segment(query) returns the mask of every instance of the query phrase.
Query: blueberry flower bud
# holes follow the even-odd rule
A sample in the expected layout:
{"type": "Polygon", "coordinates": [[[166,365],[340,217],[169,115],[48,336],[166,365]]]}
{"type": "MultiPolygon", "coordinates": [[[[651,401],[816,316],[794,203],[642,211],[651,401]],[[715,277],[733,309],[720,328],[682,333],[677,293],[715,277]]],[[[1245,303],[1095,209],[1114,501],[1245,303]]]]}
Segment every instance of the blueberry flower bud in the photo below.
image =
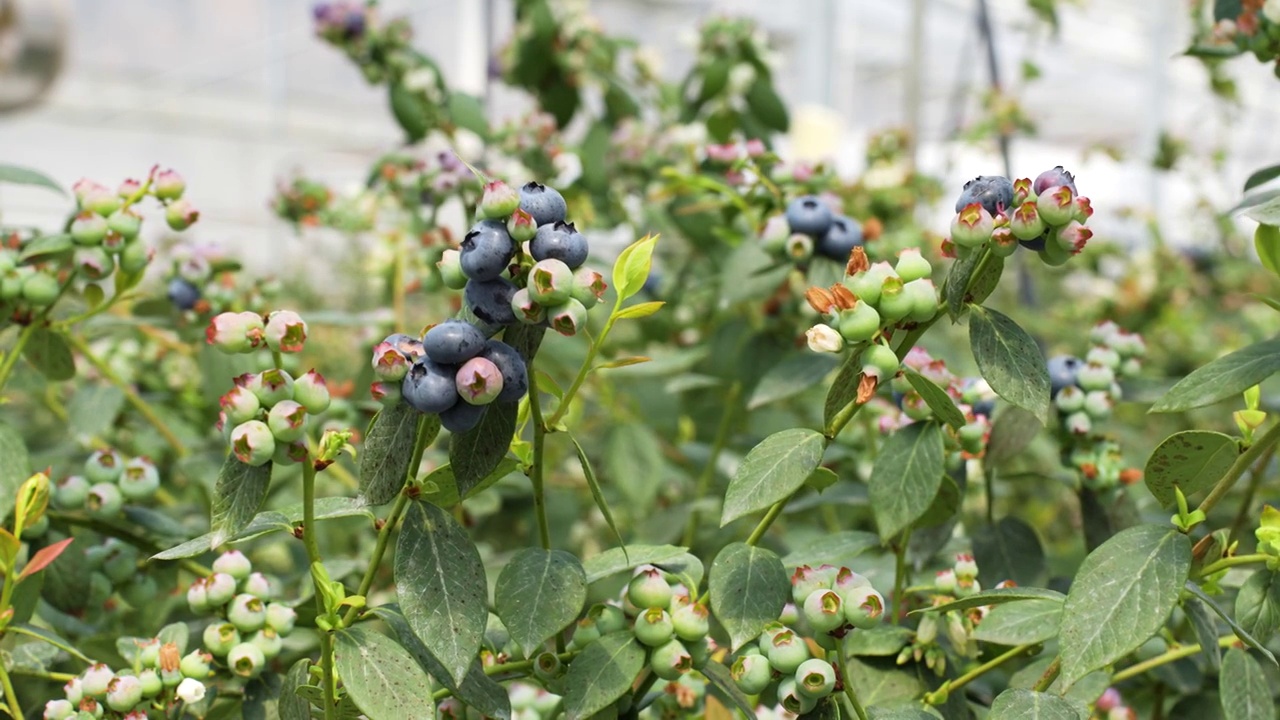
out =
{"type": "Polygon", "coordinates": [[[181,231],[186,229],[196,222],[200,213],[184,199],[178,199],[169,203],[166,208],[165,219],[170,228],[176,231],[181,231]]]}
{"type": "Polygon", "coordinates": [[[684,645],[677,640],[672,640],[654,649],[650,657],[650,667],[656,676],[667,681],[675,681],[692,669],[693,665],[692,659],[684,645]]]}
{"type": "Polygon", "coordinates": [[[267,424],[277,444],[291,443],[302,438],[305,432],[306,410],[298,402],[291,400],[285,400],[278,403],[271,408],[267,417],[267,424]]]}
{"type": "Polygon", "coordinates": [[[111,214],[106,221],[107,225],[111,232],[117,234],[126,241],[135,239],[140,233],[142,220],[141,216],[131,209],[121,209],[111,214]]]}
{"type": "Polygon", "coordinates": [[[139,457],[125,463],[122,474],[118,482],[119,488],[126,499],[133,501],[145,500],[154,496],[160,485],[159,471],[151,461],[145,458],[139,457]]]}
{"type": "Polygon", "coordinates": [[[296,312],[287,311],[274,311],[269,314],[263,335],[267,345],[271,350],[283,353],[294,353],[301,352],[307,336],[307,325],[296,312]]]}
{"type": "Polygon", "coordinates": [[[228,622],[211,624],[205,628],[202,637],[203,646],[213,655],[217,657],[225,657],[232,647],[237,645],[242,641],[239,632],[233,624],[228,622]]]}
{"type": "Polygon", "coordinates": [[[180,662],[180,670],[186,677],[191,678],[202,679],[208,677],[211,672],[212,655],[197,649],[184,656],[180,662]]]}
{"type": "Polygon", "coordinates": [[[882,596],[872,588],[864,586],[852,589],[845,597],[845,606],[846,620],[856,628],[865,629],[876,626],[884,612],[884,604],[882,596]]]}
{"type": "Polygon", "coordinates": [[[812,592],[805,601],[803,605],[803,616],[816,633],[827,633],[842,627],[845,623],[845,617],[843,609],[843,602],[839,594],[832,590],[819,589],[812,592]]]}
{"type": "Polygon", "coordinates": [[[244,464],[257,467],[265,464],[270,461],[275,450],[276,442],[270,428],[266,423],[256,420],[251,420],[236,425],[231,434],[231,449],[236,458],[244,464]]]}
{"type": "Polygon", "coordinates": [[[175,694],[178,699],[188,704],[192,704],[200,702],[205,697],[206,689],[205,684],[194,678],[185,678],[178,684],[175,694]]]}
{"type": "Polygon", "coordinates": [[[561,304],[547,308],[547,317],[552,329],[564,336],[573,336],[585,326],[587,311],[583,303],[571,298],[561,304]]]}
{"type": "Polygon", "coordinates": [[[331,396],[324,377],[313,368],[295,380],[293,388],[293,400],[305,408],[308,414],[315,415],[325,412],[329,407],[331,400],[331,396]]]}
{"type": "Polygon", "coordinates": [[[637,617],[634,628],[636,638],[643,644],[650,647],[656,647],[666,644],[673,636],[674,630],[671,618],[667,611],[659,607],[650,607],[637,617]]]}
{"type": "Polygon", "coordinates": [[[222,396],[219,401],[221,410],[226,415],[226,422],[235,425],[257,418],[261,410],[261,403],[256,395],[244,386],[237,385],[222,396]]]}
{"type": "Polygon", "coordinates": [[[773,669],[785,675],[792,674],[806,660],[810,659],[810,652],[803,639],[790,629],[785,629],[780,632],[776,633],[768,644],[766,655],[773,669]]]}
{"type": "Polygon", "coordinates": [[[951,227],[951,240],[960,247],[972,249],[980,247],[986,243],[990,238],[995,226],[993,217],[982,204],[974,202],[964,206],[953,219],[951,227]]]}
{"type": "Polygon", "coordinates": [[[577,300],[589,309],[595,306],[602,298],[608,286],[600,272],[583,267],[577,270],[574,274],[572,286],[570,293],[572,298],[577,300]]]}
{"type": "Polygon", "coordinates": [[[210,608],[219,608],[227,603],[235,596],[237,588],[237,580],[225,572],[215,572],[205,579],[205,591],[208,604],[210,608]]]}
{"type": "Polygon", "coordinates": [[[295,611],[286,605],[279,603],[269,603],[266,607],[265,623],[266,627],[270,628],[281,636],[289,634],[293,630],[297,616],[295,611]]]}
{"type": "Polygon", "coordinates": [[[1064,225],[1073,219],[1075,214],[1075,194],[1071,187],[1065,186],[1054,186],[1046,189],[1038,195],[1036,203],[1038,212],[1041,218],[1047,225],[1055,227],[1064,225]]]}
{"type": "Polygon", "coordinates": [[[525,324],[537,324],[543,321],[546,315],[545,308],[532,299],[528,288],[518,289],[512,296],[511,307],[516,317],[525,324]]]}
{"type": "Polygon", "coordinates": [[[116,485],[108,483],[99,483],[90,487],[85,503],[85,510],[92,516],[98,518],[110,518],[119,514],[123,506],[123,496],[119,489],[116,485]]]}
{"type": "Polygon", "coordinates": [[[69,700],[63,699],[55,699],[47,702],[42,716],[44,720],[67,720],[74,717],[76,713],[75,707],[69,700]]]}
{"type": "Polygon", "coordinates": [[[131,710],[142,701],[142,690],[141,683],[137,677],[130,675],[123,675],[114,678],[108,687],[106,695],[106,703],[109,708],[117,712],[125,712],[131,710]]]}
{"type": "Polygon", "coordinates": [[[538,227],[532,215],[522,209],[517,208],[508,220],[507,225],[509,236],[517,243],[523,243],[531,240],[535,237],[538,227]]]}
{"type": "Polygon", "coordinates": [[[254,632],[260,629],[265,625],[266,615],[265,605],[261,599],[248,593],[235,596],[227,610],[227,618],[242,634],[254,632]]]}
{"type": "Polygon", "coordinates": [[[264,331],[263,319],[255,313],[249,312],[232,313],[226,312],[213,317],[206,331],[206,341],[225,353],[247,353],[262,343],[264,331]]]}
{"type": "Polygon", "coordinates": [[[841,334],[826,324],[817,324],[806,331],[806,338],[808,346],[811,351],[823,353],[838,353],[844,348],[844,339],[841,334]]]}
{"type": "Polygon", "coordinates": [[[244,381],[244,386],[257,396],[263,407],[270,408],[279,402],[292,399],[294,380],[286,371],[276,368],[271,368],[258,374],[247,376],[244,381]]]}
{"type": "Polygon", "coordinates": [[[503,181],[499,180],[486,184],[478,209],[479,216],[484,219],[507,219],[520,205],[520,195],[518,191],[503,181]]]}
{"type": "Polygon", "coordinates": [[[739,689],[747,695],[756,695],[764,691],[771,684],[773,670],[765,656],[758,654],[746,654],[738,657],[731,666],[730,675],[739,689]]]}
{"type": "Polygon", "coordinates": [[[459,250],[446,248],[437,264],[444,285],[450,289],[459,290],[464,288],[468,279],[461,266],[459,250]]]}
{"type": "Polygon", "coordinates": [[[172,169],[167,169],[157,172],[153,179],[153,191],[156,197],[161,200],[177,200],[182,196],[185,190],[185,182],[181,175],[172,169]]]}
{"type": "Polygon", "coordinates": [[[115,673],[105,664],[99,663],[91,666],[82,673],[80,679],[80,687],[84,697],[101,697],[105,695],[110,684],[115,678],[115,673]]]}
{"type": "Polygon", "coordinates": [[[70,225],[69,232],[74,242],[84,246],[95,246],[101,244],[109,231],[108,221],[101,216],[90,211],[85,211],[78,214],[70,225]]]}

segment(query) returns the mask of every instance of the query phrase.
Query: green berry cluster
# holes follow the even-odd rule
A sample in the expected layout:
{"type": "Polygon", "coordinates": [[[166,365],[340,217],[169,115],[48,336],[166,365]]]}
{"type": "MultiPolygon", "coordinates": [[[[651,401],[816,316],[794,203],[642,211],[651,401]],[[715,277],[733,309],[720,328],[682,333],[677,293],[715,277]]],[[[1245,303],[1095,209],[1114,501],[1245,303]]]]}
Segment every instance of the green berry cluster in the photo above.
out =
{"type": "Polygon", "coordinates": [[[828,288],[810,288],[805,296],[812,307],[823,315],[825,322],[815,325],[806,332],[809,349],[818,352],[840,352],[848,344],[870,343],[863,352],[864,374],[883,379],[897,372],[900,363],[885,341],[886,331],[931,320],[938,312],[937,292],[930,278],[932,267],[916,248],[901,251],[895,266],[883,261],[870,265],[860,248],[854,250],[843,282],[828,288]]]}
{"type": "Polygon", "coordinates": [[[1083,359],[1058,357],[1051,361],[1051,379],[1055,384],[1054,402],[1065,432],[1075,436],[1087,436],[1092,431],[1094,424],[1110,417],[1114,405],[1121,400],[1122,394],[1118,379],[1126,377],[1135,377],[1140,371],[1142,358],[1145,354],[1145,344],[1139,335],[1125,331],[1109,320],[1094,326],[1090,333],[1091,348],[1083,359]]]}
{"type": "Polygon", "coordinates": [[[122,454],[113,449],[102,449],[91,454],[85,463],[82,475],[71,475],[56,483],[51,500],[61,510],[83,510],[95,518],[108,519],[118,516],[126,502],[133,503],[145,502],[153,499],[160,486],[159,470],[147,457],[137,457],[126,460],[122,454]]]}
{"type": "MultiPolygon", "coordinates": [[[[923,615],[917,627],[915,637],[898,654],[897,663],[901,665],[911,661],[922,662],[940,676],[946,672],[947,654],[938,642],[939,633],[945,634],[952,650],[963,657],[977,657],[979,650],[972,632],[988,611],[988,605],[966,610],[950,610],[940,614],[932,612],[923,615]]],[[[973,595],[982,590],[978,580],[978,567],[972,555],[967,553],[956,554],[952,567],[937,572],[932,594],[933,605],[937,606],[973,595]]],[[[996,587],[1008,587],[1010,583],[1002,583],[996,587]]]]}
{"type": "Polygon", "coordinates": [[[188,603],[193,612],[215,616],[216,620],[205,628],[202,637],[205,676],[211,673],[216,664],[233,675],[243,678],[255,677],[262,672],[267,662],[278,656],[282,648],[283,638],[292,631],[297,617],[293,608],[279,602],[272,602],[273,593],[270,583],[264,575],[254,571],[248,558],[238,551],[224,552],[213,564],[211,575],[196,580],[187,591],[188,603]]]}

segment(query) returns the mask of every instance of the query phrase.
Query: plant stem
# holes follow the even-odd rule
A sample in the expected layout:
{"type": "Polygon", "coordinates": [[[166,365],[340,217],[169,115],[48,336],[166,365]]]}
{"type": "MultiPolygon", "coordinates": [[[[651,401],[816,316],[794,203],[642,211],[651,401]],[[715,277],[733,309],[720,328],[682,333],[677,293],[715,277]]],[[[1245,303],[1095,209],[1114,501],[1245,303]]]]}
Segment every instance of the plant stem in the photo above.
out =
{"type": "Polygon", "coordinates": [[[18,700],[17,695],[7,671],[0,664],[0,683],[3,687],[6,702],[12,718],[21,718],[25,717],[18,700]]]}
{"type": "Polygon", "coordinates": [[[1215,486],[1211,492],[1200,504],[1198,509],[1206,514],[1229,492],[1239,478],[1261,457],[1280,441],[1280,423],[1277,423],[1261,436],[1244,452],[1237,459],[1215,486]]]}
{"type": "MultiPolygon", "coordinates": [[[[307,457],[302,461],[303,493],[303,539],[310,564],[323,564],[316,534],[317,526],[315,518],[315,480],[316,472],[311,458],[307,457]]],[[[319,633],[321,649],[321,662],[324,684],[322,694],[325,720],[336,720],[337,716],[335,693],[332,638],[329,632],[321,629],[319,633]]],[[[315,584],[316,602],[319,614],[324,615],[327,611],[324,605],[322,588],[317,578],[315,584]]]]}
{"type": "Polygon", "coordinates": [[[0,390],[4,390],[3,389],[14,369],[17,361],[35,329],[34,324],[29,324],[22,329],[19,334],[16,342],[9,354],[4,358],[3,363],[0,367],[0,390]]]}
{"type": "MultiPolygon", "coordinates": [[[[962,688],[969,683],[1010,660],[1026,653],[1035,648],[1036,644],[1025,644],[1017,646],[994,658],[955,679],[944,684],[940,690],[944,689],[948,693],[962,688]]],[[[930,697],[937,699],[935,693],[928,693],[925,699],[930,704],[934,704],[930,697]]]]}
{"type": "Polygon", "coordinates": [[[602,347],[616,320],[617,314],[621,308],[622,299],[619,299],[604,326],[597,337],[589,345],[587,354],[574,380],[561,399],[560,403],[554,412],[544,425],[546,430],[553,430],[567,412],[575,395],[580,389],[591,369],[598,351],[602,347]]]}
{"type": "Polygon", "coordinates": [[[859,700],[853,687],[851,674],[848,670],[848,656],[845,650],[845,639],[840,637],[837,641],[837,649],[841,682],[843,686],[843,692],[860,720],[868,720],[868,715],[859,700]]]}
{"type": "Polygon", "coordinates": [[[1235,539],[1248,517],[1256,493],[1265,475],[1265,471],[1275,454],[1277,448],[1273,445],[1253,466],[1250,472],[1250,479],[1245,491],[1245,496],[1242,500],[1237,514],[1230,527],[1228,534],[1228,545],[1235,539]]]}
{"type": "Polygon", "coordinates": [[[782,512],[789,501],[792,498],[789,496],[771,506],[764,516],[759,522],[746,541],[746,545],[753,546],[757,545],[772,524],[782,512]]]}
{"type": "MultiPolygon", "coordinates": [[[[1113,685],[1141,674],[1149,670],[1180,659],[1192,656],[1202,651],[1202,646],[1198,643],[1179,647],[1133,665],[1113,674],[1112,679],[1113,685]]],[[[1235,635],[1228,635],[1219,638],[1217,642],[1219,647],[1228,647],[1239,641],[1235,635]]]]}
{"type": "MultiPolygon", "coordinates": [[[[724,401],[724,408],[708,458],[696,485],[695,500],[705,497],[709,491],[711,483],[715,475],[718,458],[726,443],[735,418],[738,414],[738,399],[741,392],[741,382],[735,382],[730,387],[724,401]]],[[[693,543],[700,518],[700,512],[696,509],[691,512],[681,544],[687,547],[693,543]]]]}
{"type": "Polygon", "coordinates": [[[650,670],[648,674],[635,689],[632,694],[632,710],[635,711],[643,709],[640,705],[644,697],[657,681],[659,679],[655,673],[650,670]]]}
{"type": "Polygon", "coordinates": [[[188,454],[187,448],[164,421],[156,415],[154,411],[131,386],[126,383],[104,362],[93,353],[83,338],[70,334],[64,336],[68,341],[102,377],[122,391],[126,399],[166,441],[173,449],[180,459],[188,454]]]}
{"type": "Polygon", "coordinates": [[[1262,553],[1252,554],[1222,558],[1202,568],[1198,577],[1203,578],[1225,569],[1237,566],[1258,563],[1265,563],[1273,557],[1262,553]]]}
{"type": "MultiPolygon", "coordinates": [[[[536,383],[534,362],[532,357],[527,365],[529,391],[528,395],[530,412],[533,422],[532,464],[528,476],[532,484],[534,509],[542,549],[551,550],[550,532],[545,499],[544,480],[545,448],[545,438],[547,431],[547,425],[543,418],[539,393],[536,383]]],[[[590,352],[585,367],[590,363],[590,352]]],[[[561,410],[566,406],[562,401],[561,410]]]]}
{"type": "Polygon", "coordinates": [[[899,623],[903,609],[904,588],[906,584],[907,568],[906,556],[912,529],[908,528],[902,532],[901,539],[895,550],[896,559],[894,585],[892,603],[892,622],[895,626],[899,623]]]}
{"type": "MultiPolygon", "coordinates": [[[[379,531],[372,557],[355,594],[359,596],[366,596],[370,590],[387,548],[392,533],[408,505],[409,494],[402,490],[379,531]]],[[[348,608],[343,618],[343,625],[351,623],[359,610],[353,606],[348,608]]]]}
{"type": "MultiPolygon", "coordinates": [[[[483,670],[486,676],[492,676],[510,673],[527,673],[533,670],[536,662],[536,658],[484,666],[483,670]]],[[[558,658],[562,663],[570,661],[579,654],[579,649],[557,653],[558,658]]],[[[446,688],[434,692],[433,697],[437,702],[452,696],[453,692],[446,688]]]]}
{"type": "Polygon", "coordinates": [[[1037,692],[1046,692],[1060,674],[1061,666],[1061,657],[1057,655],[1036,683],[1032,689],[1037,692]]]}
{"type": "Polygon", "coordinates": [[[11,671],[13,675],[20,675],[28,677],[34,677],[55,682],[65,683],[79,676],[68,673],[39,671],[34,669],[14,667],[11,671]]]}

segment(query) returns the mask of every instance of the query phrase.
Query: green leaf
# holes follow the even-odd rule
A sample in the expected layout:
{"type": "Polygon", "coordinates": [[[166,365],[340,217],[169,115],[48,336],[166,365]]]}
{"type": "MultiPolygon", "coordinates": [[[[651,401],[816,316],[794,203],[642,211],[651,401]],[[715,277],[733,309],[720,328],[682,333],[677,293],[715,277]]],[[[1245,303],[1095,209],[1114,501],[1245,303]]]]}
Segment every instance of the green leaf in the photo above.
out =
{"type": "Polygon", "coordinates": [[[667,476],[659,438],[649,426],[642,423],[620,423],[609,432],[604,460],[604,468],[613,487],[629,502],[634,514],[642,514],[651,507],[667,476]]]}
{"type": "Polygon", "coordinates": [[[1280,275],[1280,229],[1274,225],[1260,224],[1255,231],[1254,243],[1256,251],[1263,266],[1276,275],[1280,275]]]}
{"type": "Polygon", "coordinates": [[[988,720],[1087,720],[1089,713],[1064,698],[1045,693],[1013,688],[1004,691],[997,696],[988,715],[988,720]]]}
{"type": "Polygon", "coordinates": [[[966,424],[965,418],[951,397],[941,388],[928,379],[913,370],[908,369],[903,373],[910,384],[939,419],[957,430],[966,424]]]}
{"type": "Polygon", "coordinates": [[[1219,675],[1219,691],[1226,720],[1273,720],[1276,716],[1276,706],[1273,700],[1270,684],[1260,665],[1244,649],[1230,648],[1223,658],[1221,671],[1219,675]]]}
{"type": "Polygon", "coordinates": [[[859,382],[862,374],[860,357],[867,344],[863,343],[855,347],[849,354],[832,383],[824,403],[824,432],[829,435],[833,430],[833,423],[837,415],[850,403],[855,401],[859,382]]]}
{"type": "Polygon", "coordinates": [[[273,462],[256,467],[246,465],[230,454],[225,460],[219,472],[214,489],[211,511],[211,529],[210,548],[216,548],[247,527],[261,508],[266,498],[271,478],[273,462]]]}
{"type": "Polygon", "coordinates": [[[1237,595],[1234,608],[1236,618],[1242,628],[1260,644],[1266,645],[1280,628],[1280,573],[1267,569],[1263,569],[1256,572],[1247,579],[1237,595]]]}
{"type": "Polygon", "coordinates": [[[406,403],[397,403],[383,408],[373,419],[366,433],[364,443],[359,456],[360,494],[370,505],[382,505],[394,499],[405,485],[410,468],[420,423],[433,423],[435,431],[428,430],[428,437],[433,439],[441,426],[437,415],[424,416],[406,403]]]}
{"type": "Polygon", "coordinates": [[[609,706],[627,692],[645,665],[645,650],[628,630],[606,635],[588,644],[570,665],[565,677],[564,711],[566,720],[585,720],[609,706]]]}
{"type": "Polygon", "coordinates": [[[848,654],[854,656],[882,657],[895,656],[915,637],[915,632],[909,628],[885,624],[881,624],[846,636],[845,645],[848,654]]]}
{"type": "Polygon", "coordinates": [[[311,707],[309,701],[297,693],[298,688],[307,685],[309,680],[310,659],[305,657],[298,660],[291,666],[284,678],[279,699],[277,703],[277,714],[281,720],[311,720],[311,707]]]}
{"type": "Polygon", "coordinates": [[[768,623],[777,620],[790,595],[790,583],[781,560],[772,551],[738,542],[729,545],[719,552],[711,566],[709,574],[709,591],[712,612],[730,634],[733,652],[737,650],[745,643],[758,636],[768,623]]]}
{"type": "Polygon", "coordinates": [[[897,431],[884,442],[868,480],[868,494],[880,537],[887,540],[908,527],[928,510],[938,492],[945,470],[945,464],[942,433],[939,424],[928,422],[911,424],[897,431]]]}
{"type": "Polygon", "coordinates": [[[631,297],[641,290],[649,275],[653,251],[658,238],[656,235],[648,235],[631,244],[621,252],[614,265],[612,273],[613,284],[619,303],[631,297]]]}
{"type": "Polygon", "coordinates": [[[338,631],[335,637],[334,664],[346,692],[369,720],[435,720],[434,705],[429,679],[405,649],[390,638],[362,627],[355,627],[338,631]]]}
{"type": "Polygon", "coordinates": [[[782,559],[785,566],[794,567],[801,565],[812,565],[831,564],[838,567],[851,565],[852,559],[869,549],[880,546],[880,538],[874,533],[862,531],[841,531],[839,532],[819,535],[808,542],[792,547],[791,551],[782,559]]]}
{"type": "Polygon", "coordinates": [[[787,359],[769,369],[760,379],[747,402],[747,410],[753,410],[778,401],[792,397],[814,387],[831,371],[839,365],[840,359],[836,354],[806,352],[787,359]]]}
{"type": "Polygon", "coordinates": [[[866,708],[870,720],[938,720],[941,716],[913,706],[906,705],[889,708],[878,706],[866,708]]]}
{"type": "Polygon", "coordinates": [[[944,612],[952,610],[963,610],[983,606],[997,606],[1009,603],[1042,600],[1058,602],[1064,602],[1067,597],[1060,593],[1046,588],[1028,587],[1008,587],[1006,588],[994,588],[939,605],[915,610],[909,614],[932,612],[944,612]]]}
{"type": "Polygon", "coordinates": [[[1034,529],[1021,520],[1007,515],[993,526],[984,524],[973,530],[972,548],[979,570],[979,581],[984,586],[994,588],[997,583],[1010,579],[1020,586],[1033,586],[1042,582],[1045,571],[1045,557],[1040,541],[1034,529]]]}
{"type": "Polygon", "coordinates": [[[455,126],[471,131],[482,138],[486,138],[489,133],[489,127],[481,101],[474,96],[459,92],[451,92],[448,101],[448,112],[450,119],[455,126]]]}
{"type": "Polygon", "coordinates": [[[583,562],[587,583],[593,583],[610,576],[644,565],[653,565],[673,574],[681,574],[695,562],[700,567],[701,563],[689,553],[687,548],[670,545],[628,545],[624,547],[612,548],[583,562]]]}
{"type": "Polygon", "coordinates": [[[516,428],[517,412],[517,403],[495,403],[489,407],[476,427],[465,433],[453,436],[449,451],[449,460],[455,476],[460,496],[467,497],[471,489],[483,481],[498,467],[507,455],[516,428]]]}
{"type": "Polygon", "coordinates": [[[74,378],[76,369],[74,359],[70,346],[61,334],[45,328],[36,328],[23,349],[23,357],[50,381],[65,381],[74,378]]]}
{"type": "Polygon", "coordinates": [[[718,662],[711,661],[699,670],[707,679],[710,684],[717,690],[748,718],[755,717],[755,704],[738,687],[731,675],[728,667],[718,662]]]}
{"type": "Polygon", "coordinates": [[[444,666],[455,683],[462,681],[480,647],[488,616],[487,587],[484,566],[478,551],[463,528],[445,511],[431,504],[416,501],[410,503],[400,530],[394,565],[397,596],[404,615],[414,633],[444,666]]]}
{"type": "Polygon", "coordinates": [[[942,296],[947,306],[948,313],[953,322],[958,321],[968,303],[979,304],[986,300],[997,285],[1003,271],[1004,259],[991,254],[975,280],[973,276],[984,254],[980,252],[974,252],[956,260],[952,265],[942,289],[942,296]]]}
{"type": "Polygon", "coordinates": [[[445,667],[416,636],[401,612],[398,604],[390,603],[371,609],[370,613],[376,615],[386,623],[401,645],[415,660],[422,669],[467,705],[488,717],[509,720],[512,714],[509,697],[505,688],[486,674],[478,659],[474,660],[461,684],[455,683],[445,667]]]}
{"type": "MultiPolygon", "coordinates": [[[[1201,655],[1210,669],[1216,671],[1221,667],[1221,649],[1218,643],[1218,630],[1216,620],[1204,602],[1194,597],[1183,598],[1181,605],[1184,612],[1191,624],[1193,632],[1201,648],[1201,655]]],[[[1193,581],[1188,581],[1188,585],[1194,585],[1193,581]]]]}
{"type": "MultiPolygon", "coordinates": [[[[274,532],[292,532],[295,524],[301,522],[304,515],[301,503],[276,510],[260,512],[240,531],[222,541],[228,544],[244,542],[274,532]]],[[[314,508],[316,521],[323,520],[359,516],[374,520],[374,514],[361,500],[341,497],[317,498],[314,508]]],[[[156,560],[172,560],[196,556],[214,548],[215,533],[211,532],[185,542],[152,556],[156,560]]],[[[139,520],[134,514],[138,509],[126,510],[127,519],[135,523],[139,520]]]]}
{"type": "Polygon", "coordinates": [[[1171,508],[1176,502],[1175,487],[1180,488],[1185,495],[1189,496],[1211,487],[1227,472],[1239,455],[1238,444],[1234,438],[1218,432],[1192,430],[1173,434],[1160,443],[1149,457],[1144,470],[1144,483],[1162,507],[1171,508]]]}
{"type": "Polygon", "coordinates": [[[409,143],[415,143],[424,138],[431,127],[434,119],[422,94],[417,91],[405,87],[402,83],[394,82],[389,85],[389,100],[393,116],[404,131],[409,143]]]}
{"type": "Polygon", "coordinates": [[[9,423],[0,421],[0,524],[12,513],[16,505],[19,488],[31,475],[31,464],[29,454],[21,433],[9,423]]]}
{"type": "MultiPolygon", "coordinates": [[[[75,248],[75,243],[69,234],[56,234],[37,237],[23,245],[18,258],[22,261],[64,253],[68,253],[75,248]]],[[[171,306],[166,299],[166,304],[171,306]]]]}
{"type": "Polygon", "coordinates": [[[1186,536],[1159,525],[1140,525],[1118,533],[1087,556],[1072,583],[1066,602],[1059,636],[1063,683],[1068,686],[1090,672],[1105,667],[1138,648],[1162,627],[1176,603],[1189,572],[1191,560],[1190,541],[1186,536]]]}
{"type": "Polygon", "coordinates": [[[67,193],[56,181],[39,171],[24,167],[6,164],[0,164],[0,183],[35,186],[52,190],[66,197],[67,193]]]}
{"type": "Polygon", "coordinates": [[[620,547],[625,547],[625,542],[617,526],[596,475],[585,450],[574,436],[570,434],[569,438],[574,445],[576,453],[594,502],[617,540],[620,547]]]}
{"type": "Polygon", "coordinates": [[[992,608],[973,633],[973,639],[1010,646],[1044,642],[1057,635],[1063,608],[1063,601],[1056,599],[1034,599],[1000,605],[992,608]]]}
{"type": "Polygon", "coordinates": [[[1045,425],[1049,425],[1050,397],[1050,383],[1046,363],[1035,341],[1010,318],[994,310],[975,306],[970,317],[970,342],[974,356],[982,375],[998,395],[1012,404],[1033,414],[1045,425]]]}
{"type": "Polygon", "coordinates": [[[102,434],[113,425],[125,402],[124,392],[114,385],[100,384],[92,384],[78,387],[67,407],[68,425],[70,431],[82,437],[90,438],[102,434]]]}
{"type": "Polygon", "coordinates": [[[1273,665],[1280,669],[1280,665],[1273,653],[1247,631],[1229,614],[1215,602],[1194,582],[1188,581],[1184,588],[1220,617],[1232,630],[1237,637],[1247,646],[1257,651],[1269,659],[1273,665]]]}
{"type": "Polygon", "coordinates": [[[821,434],[810,429],[794,428],[770,435],[754,447],[741,462],[726,491],[721,521],[721,526],[744,516],[768,507],[788,497],[798,490],[821,461],[826,442],[821,434]]]}
{"type": "Polygon", "coordinates": [[[1244,184],[1242,191],[1247,192],[1255,187],[1266,183],[1280,176],[1280,165],[1273,165],[1258,170],[1251,174],[1244,184]]]}
{"type": "Polygon", "coordinates": [[[1177,412],[1208,405],[1239,394],[1269,377],[1280,370],[1280,339],[1274,339],[1252,345],[1222,357],[1194,371],[1177,383],[1151,407],[1150,412],[1177,412]]]}
{"type": "Polygon", "coordinates": [[[1280,189],[1258,192],[1244,197],[1230,212],[1240,212],[1249,218],[1259,223],[1273,225],[1280,225],[1280,189]]]}
{"type": "Polygon", "coordinates": [[[525,548],[516,553],[500,573],[495,586],[494,593],[497,614],[508,630],[512,639],[521,646],[527,656],[532,657],[541,643],[575,621],[584,606],[587,594],[586,574],[577,558],[566,551],[525,548]]]}
{"type": "Polygon", "coordinates": [[[1032,413],[1019,407],[1006,407],[995,418],[990,435],[984,461],[987,466],[991,467],[1014,457],[1023,451],[1038,435],[1042,427],[1040,420],[1032,413]]]}
{"type": "Polygon", "coordinates": [[[469,489],[465,496],[460,496],[457,481],[450,463],[446,463],[433,470],[423,478],[422,483],[425,491],[420,497],[424,500],[443,508],[449,509],[489,488],[505,477],[520,470],[520,462],[510,457],[503,459],[495,469],[483,480],[469,489]]]}
{"type": "Polygon", "coordinates": [[[789,124],[789,119],[785,105],[774,89],[772,83],[764,77],[758,75],[748,89],[744,98],[751,113],[760,123],[770,130],[777,132],[785,132],[789,124]]]}

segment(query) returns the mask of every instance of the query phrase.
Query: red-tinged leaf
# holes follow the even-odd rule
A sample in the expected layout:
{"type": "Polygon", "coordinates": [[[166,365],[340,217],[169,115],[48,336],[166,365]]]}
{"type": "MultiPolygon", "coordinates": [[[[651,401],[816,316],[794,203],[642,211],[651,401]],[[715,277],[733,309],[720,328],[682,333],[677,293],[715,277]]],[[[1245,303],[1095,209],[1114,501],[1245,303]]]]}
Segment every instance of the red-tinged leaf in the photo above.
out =
{"type": "Polygon", "coordinates": [[[19,581],[42,570],[52,563],[74,540],[74,538],[67,538],[54,544],[42,548],[33,555],[18,577],[19,581]]]}

